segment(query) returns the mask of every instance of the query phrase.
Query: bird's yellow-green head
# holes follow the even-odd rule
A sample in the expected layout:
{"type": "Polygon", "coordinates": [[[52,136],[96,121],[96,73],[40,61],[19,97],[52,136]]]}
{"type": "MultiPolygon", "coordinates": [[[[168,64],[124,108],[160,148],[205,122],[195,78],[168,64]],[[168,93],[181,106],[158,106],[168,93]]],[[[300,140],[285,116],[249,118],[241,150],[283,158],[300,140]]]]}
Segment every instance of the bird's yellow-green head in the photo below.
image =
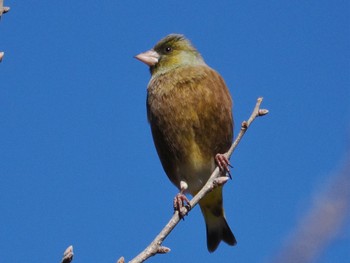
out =
{"type": "Polygon", "coordinates": [[[171,34],[160,40],[152,49],[140,54],[134,57],[150,66],[150,69],[152,76],[164,73],[175,68],[184,66],[189,65],[205,65],[205,63],[199,52],[196,49],[191,43],[190,41],[180,34],[171,34]]]}

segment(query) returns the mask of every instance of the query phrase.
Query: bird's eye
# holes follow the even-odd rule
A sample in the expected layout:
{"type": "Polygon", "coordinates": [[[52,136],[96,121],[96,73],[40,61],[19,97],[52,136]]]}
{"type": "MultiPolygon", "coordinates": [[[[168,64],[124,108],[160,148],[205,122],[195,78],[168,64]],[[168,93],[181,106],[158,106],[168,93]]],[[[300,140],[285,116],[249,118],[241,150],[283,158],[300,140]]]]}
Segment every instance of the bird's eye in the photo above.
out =
{"type": "Polygon", "coordinates": [[[165,50],[166,53],[170,53],[172,50],[172,48],[170,47],[166,47],[165,50]]]}

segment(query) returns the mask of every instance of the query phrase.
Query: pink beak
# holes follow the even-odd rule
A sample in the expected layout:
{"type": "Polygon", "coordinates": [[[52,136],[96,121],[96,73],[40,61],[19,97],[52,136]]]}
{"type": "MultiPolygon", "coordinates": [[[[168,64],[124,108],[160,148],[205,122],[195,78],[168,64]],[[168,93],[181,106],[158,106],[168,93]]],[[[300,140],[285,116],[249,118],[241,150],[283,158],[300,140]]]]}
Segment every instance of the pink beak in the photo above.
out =
{"type": "Polygon", "coordinates": [[[160,57],[158,53],[152,49],[145,52],[139,54],[134,57],[149,66],[153,66],[158,63],[159,57],[160,57]]]}

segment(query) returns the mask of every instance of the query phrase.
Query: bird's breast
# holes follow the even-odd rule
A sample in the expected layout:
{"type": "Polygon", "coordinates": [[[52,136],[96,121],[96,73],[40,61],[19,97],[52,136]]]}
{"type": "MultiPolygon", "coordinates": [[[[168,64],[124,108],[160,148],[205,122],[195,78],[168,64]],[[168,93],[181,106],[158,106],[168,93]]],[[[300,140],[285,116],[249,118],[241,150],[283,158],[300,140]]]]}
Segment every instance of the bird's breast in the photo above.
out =
{"type": "Polygon", "coordinates": [[[150,124],[155,145],[164,169],[171,181],[179,188],[181,179],[186,181],[189,186],[189,191],[192,192],[199,190],[207,180],[215,167],[214,156],[219,149],[220,143],[216,141],[223,127],[220,122],[223,116],[228,115],[228,130],[222,140],[229,144],[232,136],[232,132],[231,105],[228,105],[228,111],[222,114],[222,98],[219,97],[221,93],[213,91],[213,85],[208,85],[212,82],[204,80],[208,75],[206,72],[190,69],[175,70],[166,74],[152,78],[148,86],[147,95],[147,109],[148,119],[150,124]]]}

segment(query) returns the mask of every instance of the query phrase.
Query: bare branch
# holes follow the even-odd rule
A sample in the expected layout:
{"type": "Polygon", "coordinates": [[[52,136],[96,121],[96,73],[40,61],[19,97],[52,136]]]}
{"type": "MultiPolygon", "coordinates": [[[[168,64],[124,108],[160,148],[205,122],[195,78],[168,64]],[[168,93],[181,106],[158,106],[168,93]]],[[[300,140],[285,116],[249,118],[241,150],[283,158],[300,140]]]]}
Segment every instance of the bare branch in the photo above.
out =
{"type": "Polygon", "coordinates": [[[350,214],[350,152],[348,154],[343,162],[343,166],[339,172],[332,176],[330,181],[327,185],[326,191],[316,194],[315,203],[301,220],[291,236],[283,246],[280,252],[274,259],[268,262],[279,262],[290,263],[294,262],[305,263],[314,262],[334,239],[339,235],[341,227],[345,225],[346,219],[350,214]]]}
{"type": "Polygon", "coordinates": [[[0,0],[0,20],[2,15],[2,14],[7,13],[10,9],[10,7],[3,6],[3,0],[0,0]]]}
{"type": "Polygon", "coordinates": [[[65,251],[63,255],[63,257],[61,263],[70,263],[73,259],[73,255],[74,255],[73,251],[73,247],[72,245],[68,247],[65,251]]]}
{"type": "Polygon", "coordinates": [[[10,7],[8,7],[4,6],[3,8],[3,12],[2,13],[4,14],[10,11],[10,7]]]}
{"type": "MultiPolygon", "coordinates": [[[[137,256],[128,263],[140,263],[157,254],[164,254],[170,252],[170,248],[161,245],[165,239],[176,226],[179,222],[181,218],[189,213],[189,208],[182,207],[180,212],[176,211],[172,217],[166,225],[162,230],[144,251],[143,251],[137,256]]],[[[190,202],[190,207],[195,207],[198,203],[206,194],[219,185],[223,185],[228,181],[228,177],[221,177],[220,172],[218,166],[213,172],[207,182],[201,190],[194,196],[190,202]]],[[[257,102],[253,111],[248,121],[244,121],[242,122],[240,131],[237,137],[226,154],[225,154],[227,158],[230,158],[233,152],[236,148],[249,127],[256,117],[263,116],[267,114],[268,110],[264,109],[260,109],[263,98],[258,98],[257,102]]],[[[65,251],[61,263],[70,263],[73,258],[73,246],[69,246],[65,251]]],[[[124,256],[118,259],[117,263],[124,263],[125,261],[124,256]]]]}
{"type": "MultiPolygon", "coordinates": [[[[149,258],[159,253],[166,253],[170,251],[169,247],[165,249],[161,245],[165,239],[175,227],[179,222],[181,218],[189,212],[189,209],[183,206],[179,214],[177,210],[172,217],[166,225],[162,230],[144,251],[143,251],[137,256],[128,263],[138,263],[143,262],[149,258]]],[[[262,116],[267,114],[269,110],[261,109],[260,108],[263,98],[258,98],[257,102],[253,111],[248,121],[244,121],[241,126],[240,132],[232,145],[226,155],[227,158],[231,158],[230,157],[249,127],[256,117],[262,116]]],[[[220,176],[220,172],[218,166],[212,174],[202,189],[194,196],[190,202],[190,207],[195,207],[202,198],[215,187],[220,184],[224,184],[227,180],[222,180],[220,176]]]]}
{"type": "MultiPolygon", "coordinates": [[[[9,7],[4,7],[3,4],[3,0],[0,0],[0,21],[3,14],[8,12],[10,9],[9,7]]],[[[2,60],[4,55],[4,52],[0,52],[0,64],[2,60]]]]}

